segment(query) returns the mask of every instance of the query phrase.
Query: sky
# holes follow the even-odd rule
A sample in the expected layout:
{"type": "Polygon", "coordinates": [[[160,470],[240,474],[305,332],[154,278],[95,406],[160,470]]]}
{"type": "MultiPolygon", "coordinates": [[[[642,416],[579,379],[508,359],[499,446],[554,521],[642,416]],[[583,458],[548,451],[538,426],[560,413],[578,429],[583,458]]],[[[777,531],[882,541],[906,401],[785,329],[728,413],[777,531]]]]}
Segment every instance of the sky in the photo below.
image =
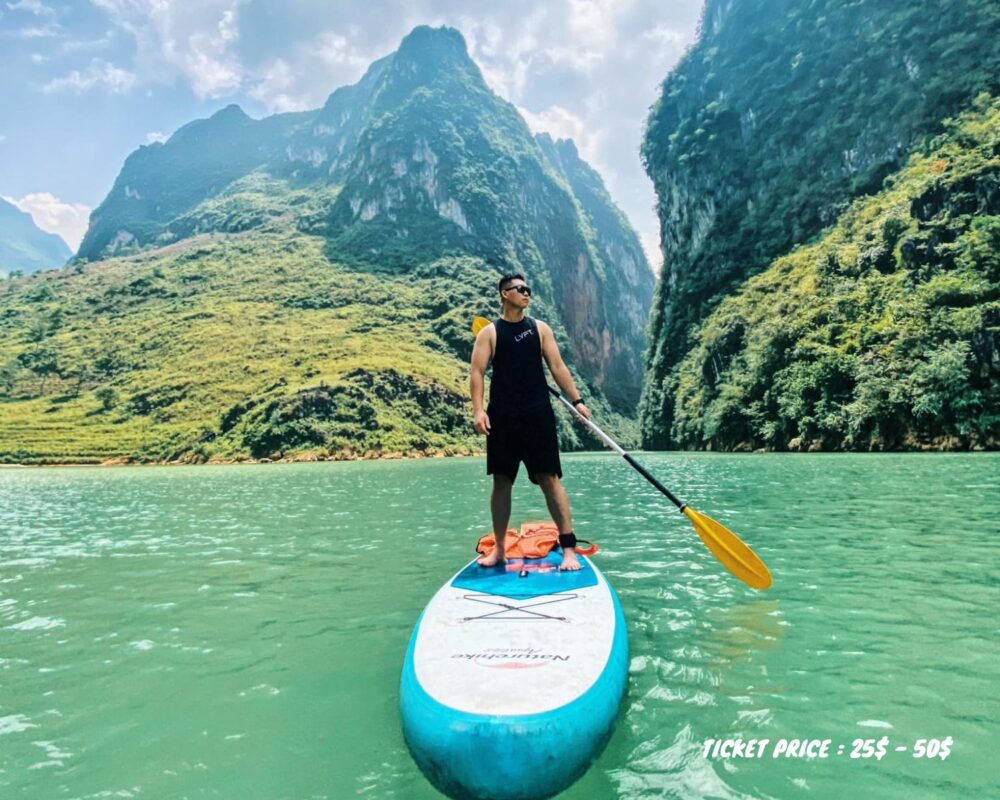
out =
{"type": "Polygon", "coordinates": [[[357,82],[371,62],[397,49],[401,39],[418,24],[458,28],[492,90],[517,106],[533,131],[575,140],[582,157],[600,172],[611,194],[637,230],[653,267],[660,268],[659,231],[652,185],[642,169],[638,151],[646,117],[663,80],[693,40],[703,0],[285,0],[0,0],[0,195],[32,215],[39,228],[61,235],[74,251],[85,233],[89,214],[107,195],[127,155],[141,145],[168,138],[178,127],[236,102],[254,119],[278,112],[319,108],[336,88],[357,82]]]}

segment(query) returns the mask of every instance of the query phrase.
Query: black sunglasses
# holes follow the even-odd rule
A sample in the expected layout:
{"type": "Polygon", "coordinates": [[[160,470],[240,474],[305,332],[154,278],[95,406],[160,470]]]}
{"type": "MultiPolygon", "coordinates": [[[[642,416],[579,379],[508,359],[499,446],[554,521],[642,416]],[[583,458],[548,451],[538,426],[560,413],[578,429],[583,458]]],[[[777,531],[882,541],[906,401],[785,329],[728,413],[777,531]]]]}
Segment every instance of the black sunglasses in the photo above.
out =
{"type": "Polygon", "coordinates": [[[518,285],[516,286],[508,287],[503,291],[513,290],[518,292],[523,295],[531,296],[531,289],[526,285],[518,285]]]}

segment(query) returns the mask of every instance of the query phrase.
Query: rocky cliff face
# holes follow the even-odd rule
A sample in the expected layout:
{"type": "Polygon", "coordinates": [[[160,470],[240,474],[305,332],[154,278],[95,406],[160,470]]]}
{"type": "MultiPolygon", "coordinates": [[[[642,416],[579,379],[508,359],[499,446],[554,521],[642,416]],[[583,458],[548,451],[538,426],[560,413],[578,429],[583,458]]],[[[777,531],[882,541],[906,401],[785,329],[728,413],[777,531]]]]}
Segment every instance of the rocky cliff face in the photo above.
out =
{"type": "Polygon", "coordinates": [[[692,330],[724,297],[775,258],[834,223],[852,197],[875,192],[921,138],[941,130],[941,120],[959,111],[980,91],[997,91],[1000,72],[1000,6],[987,0],[847,4],[833,0],[707,0],[699,42],[666,81],[649,119],[642,155],[657,192],[665,263],[652,308],[641,419],[645,447],[670,446],[681,358],[692,348],[692,330]]]}
{"type": "Polygon", "coordinates": [[[1000,102],[983,94],[925,151],[914,153],[878,194],[856,199],[825,234],[779,258],[718,305],[698,327],[693,346],[680,365],[672,437],[680,446],[721,450],[839,450],[980,449],[1000,447],[1000,102]]]}
{"type": "Polygon", "coordinates": [[[167,142],[141,146],[128,157],[109,194],[92,213],[88,230],[77,253],[77,261],[91,261],[175,242],[186,234],[171,230],[171,223],[207,199],[218,195],[234,182],[262,165],[284,157],[286,136],[309,115],[284,114],[257,121],[250,118],[237,105],[229,105],[208,119],[194,121],[180,128],[167,142]]]}
{"type": "Polygon", "coordinates": [[[324,236],[328,258],[362,271],[400,276],[443,257],[476,256],[499,272],[520,271],[536,286],[543,307],[551,308],[569,360],[623,412],[635,407],[640,393],[644,322],[651,302],[652,275],[632,228],[609,199],[598,175],[580,160],[571,143],[536,142],[515,108],[489,91],[457,30],[420,27],[406,37],[397,52],[374,63],[358,84],[337,90],[319,110],[252,120],[234,105],[180,130],[166,143],[144,147],[129,157],[110,195],[95,212],[79,258],[92,259],[168,244],[198,233],[247,230],[290,215],[301,230],[324,236]],[[262,176],[284,180],[296,199],[263,197],[264,210],[249,215],[239,198],[258,191],[262,176]]]}
{"type": "Polygon", "coordinates": [[[644,323],[651,299],[652,275],[631,226],[610,200],[598,175],[580,160],[572,143],[536,142],[514,107],[495,96],[486,85],[457,32],[419,28],[407,37],[383,72],[372,101],[371,118],[378,121],[364,128],[330,217],[330,251],[353,259],[359,268],[405,271],[415,258],[428,259],[465,252],[476,254],[503,271],[523,272],[558,313],[557,324],[565,327],[564,345],[572,362],[622,411],[634,406],[640,391],[644,323]]]}
{"type": "Polygon", "coordinates": [[[354,155],[360,133],[369,120],[373,95],[393,57],[389,56],[373,63],[359,82],[351,86],[342,87],[333,92],[322,107],[298,126],[290,137],[285,149],[287,174],[297,177],[324,177],[336,183],[341,180],[354,155]]]}
{"type": "Polygon", "coordinates": [[[606,321],[606,334],[602,337],[600,354],[594,354],[593,359],[603,364],[605,393],[620,407],[627,407],[630,399],[640,394],[642,367],[640,361],[644,343],[643,333],[650,307],[654,280],[640,242],[624,215],[608,194],[599,175],[579,157],[575,144],[570,140],[553,140],[545,133],[535,137],[549,165],[569,186],[580,207],[591,233],[591,244],[604,264],[614,266],[614,272],[601,287],[603,295],[592,299],[592,308],[579,301],[573,302],[572,290],[569,286],[571,316],[578,320],[578,326],[586,326],[590,317],[598,312],[606,321]]]}

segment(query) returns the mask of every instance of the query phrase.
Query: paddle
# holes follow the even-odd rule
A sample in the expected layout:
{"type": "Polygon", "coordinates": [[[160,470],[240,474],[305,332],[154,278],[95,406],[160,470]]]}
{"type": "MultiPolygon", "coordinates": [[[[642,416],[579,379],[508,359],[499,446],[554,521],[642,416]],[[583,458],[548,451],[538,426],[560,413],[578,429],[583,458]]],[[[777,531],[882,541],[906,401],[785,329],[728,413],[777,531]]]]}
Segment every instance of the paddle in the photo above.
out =
{"type": "MultiPolygon", "coordinates": [[[[767,567],[750,548],[722,524],[708,516],[697,511],[683,503],[664,486],[627,452],[593,422],[584,417],[560,392],[549,386],[549,391],[581,421],[585,424],[608,446],[620,455],[635,469],[684,513],[705,545],[713,554],[732,574],[751,587],[760,590],[768,589],[773,581],[767,567]]],[[[477,316],[472,325],[473,333],[477,335],[491,321],[477,316]]]]}

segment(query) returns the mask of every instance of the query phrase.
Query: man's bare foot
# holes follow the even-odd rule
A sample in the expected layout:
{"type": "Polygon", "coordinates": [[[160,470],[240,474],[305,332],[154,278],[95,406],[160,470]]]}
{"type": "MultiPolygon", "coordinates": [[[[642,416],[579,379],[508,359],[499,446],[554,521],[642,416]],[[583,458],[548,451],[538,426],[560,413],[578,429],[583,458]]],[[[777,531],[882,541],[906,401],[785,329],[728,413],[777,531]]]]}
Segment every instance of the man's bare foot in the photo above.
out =
{"type": "Polygon", "coordinates": [[[505,562],[504,550],[495,547],[494,550],[490,553],[477,559],[477,563],[482,567],[492,567],[505,562]]]}
{"type": "Polygon", "coordinates": [[[564,548],[562,561],[559,568],[560,570],[571,571],[581,570],[582,566],[579,562],[575,550],[571,548],[564,548]]]}

